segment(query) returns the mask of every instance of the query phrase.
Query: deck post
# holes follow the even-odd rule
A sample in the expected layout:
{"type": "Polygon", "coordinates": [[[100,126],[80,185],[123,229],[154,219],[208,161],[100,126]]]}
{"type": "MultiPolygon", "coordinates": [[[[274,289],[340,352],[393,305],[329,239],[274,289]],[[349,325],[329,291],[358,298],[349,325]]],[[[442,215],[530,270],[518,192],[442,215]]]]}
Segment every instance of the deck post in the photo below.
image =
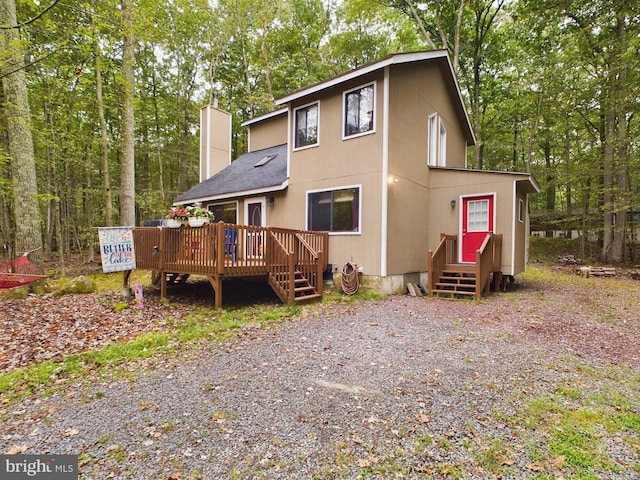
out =
{"type": "Polygon", "coordinates": [[[216,229],[215,236],[216,240],[215,241],[216,262],[216,266],[215,271],[217,272],[217,276],[223,275],[224,271],[225,255],[224,223],[225,222],[221,221],[214,225],[216,229]]]}
{"type": "Polygon", "coordinates": [[[209,275],[208,279],[214,291],[214,306],[216,310],[222,309],[222,278],[218,275],[209,275]]]}
{"type": "Polygon", "coordinates": [[[289,279],[288,284],[288,304],[293,305],[295,301],[295,253],[291,252],[288,255],[288,275],[289,279]]]}

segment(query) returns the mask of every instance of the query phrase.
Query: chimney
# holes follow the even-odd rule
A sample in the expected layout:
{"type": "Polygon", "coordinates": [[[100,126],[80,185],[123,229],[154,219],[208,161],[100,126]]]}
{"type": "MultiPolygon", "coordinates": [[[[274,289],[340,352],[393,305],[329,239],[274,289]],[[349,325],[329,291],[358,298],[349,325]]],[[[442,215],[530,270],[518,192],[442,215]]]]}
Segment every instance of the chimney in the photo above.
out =
{"type": "Polygon", "coordinates": [[[208,105],[202,108],[200,112],[200,182],[204,181],[231,164],[231,147],[232,117],[230,113],[218,109],[218,101],[217,94],[214,94],[213,105],[208,105]]]}

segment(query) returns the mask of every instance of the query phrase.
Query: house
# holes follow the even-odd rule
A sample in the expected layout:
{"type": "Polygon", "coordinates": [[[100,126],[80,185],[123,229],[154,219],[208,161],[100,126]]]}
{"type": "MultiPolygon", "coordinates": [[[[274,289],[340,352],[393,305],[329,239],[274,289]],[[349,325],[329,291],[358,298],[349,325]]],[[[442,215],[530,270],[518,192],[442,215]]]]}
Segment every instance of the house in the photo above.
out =
{"type": "Polygon", "coordinates": [[[201,109],[201,136],[200,183],[175,199],[175,205],[198,203],[214,211],[217,220],[244,225],[261,225],[329,232],[329,264],[335,273],[347,262],[358,264],[365,285],[385,293],[403,292],[409,282],[427,284],[432,255],[427,253],[442,244],[449,247],[446,263],[469,267],[476,263],[476,252],[494,233],[499,240],[491,271],[512,277],[526,269],[528,222],[527,196],[540,190],[530,173],[481,171],[465,169],[467,148],[476,142],[447,51],[433,51],[396,54],[294,92],[277,100],[278,110],[242,123],[248,130],[248,152],[232,162],[230,150],[231,117],[213,105],[201,109]]]}

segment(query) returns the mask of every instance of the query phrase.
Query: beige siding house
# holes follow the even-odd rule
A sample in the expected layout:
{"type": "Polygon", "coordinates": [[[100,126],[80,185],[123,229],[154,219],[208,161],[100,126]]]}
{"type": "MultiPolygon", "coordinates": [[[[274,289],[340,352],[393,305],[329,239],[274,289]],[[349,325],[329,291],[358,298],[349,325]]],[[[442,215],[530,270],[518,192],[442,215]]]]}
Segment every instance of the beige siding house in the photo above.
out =
{"type": "Polygon", "coordinates": [[[396,54],[344,74],[293,92],[277,101],[281,109],[245,122],[249,137],[249,152],[229,163],[229,146],[221,147],[222,139],[229,135],[230,115],[210,105],[202,109],[201,158],[202,182],[177,198],[175,204],[200,203],[215,211],[216,219],[231,223],[329,231],[329,267],[338,272],[344,263],[352,262],[361,267],[364,281],[377,290],[391,293],[405,290],[407,282],[427,284],[429,265],[428,251],[437,248],[442,233],[457,237],[453,261],[460,264],[474,264],[476,251],[487,233],[501,235],[500,273],[512,277],[526,268],[528,225],[527,195],[540,190],[534,178],[528,173],[465,170],[467,148],[476,142],[452,66],[445,50],[396,54]]]}

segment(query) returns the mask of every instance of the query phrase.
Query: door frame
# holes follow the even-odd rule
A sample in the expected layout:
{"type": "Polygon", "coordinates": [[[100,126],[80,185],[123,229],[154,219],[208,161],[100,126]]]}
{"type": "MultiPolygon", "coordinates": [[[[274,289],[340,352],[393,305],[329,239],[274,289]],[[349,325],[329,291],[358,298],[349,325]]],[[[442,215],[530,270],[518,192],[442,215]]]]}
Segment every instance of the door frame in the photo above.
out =
{"type": "Polygon", "coordinates": [[[483,197],[492,197],[493,213],[492,211],[493,224],[490,231],[496,233],[497,196],[497,192],[488,192],[486,193],[477,193],[460,195],[459,200],[459,215],[458,238],[458,262],[466,264],[475,264],[475,262],[467,262],[463,261],[463,243],[464,207],[464,202],[471,199],[483,197]]]}
{"type": "MultiPolygon", "coordinates": [[[[264,250],[266,238],[265,239],[264,231],[252,232],[247,230],[245,233],[246,237],[245,242],[245,254],[246,258],[262,258],[264,254],[264,250]]],[[[261,216],[261,227],[266,227],[266,196],[261,197],[256,197],[245,199],[244,204],[244,225],[249,226],[249,204],[260,204],[261,216]]]]}
{"type": "Polygon", "coordinates": [[[256,198],[245,199],[244,204],[244,225],[249,225],[249,204],[261,203],[261,219],[262,227],[266,227],[267,223],[266,222],[266,197],[254,197],[256,198]]]}

